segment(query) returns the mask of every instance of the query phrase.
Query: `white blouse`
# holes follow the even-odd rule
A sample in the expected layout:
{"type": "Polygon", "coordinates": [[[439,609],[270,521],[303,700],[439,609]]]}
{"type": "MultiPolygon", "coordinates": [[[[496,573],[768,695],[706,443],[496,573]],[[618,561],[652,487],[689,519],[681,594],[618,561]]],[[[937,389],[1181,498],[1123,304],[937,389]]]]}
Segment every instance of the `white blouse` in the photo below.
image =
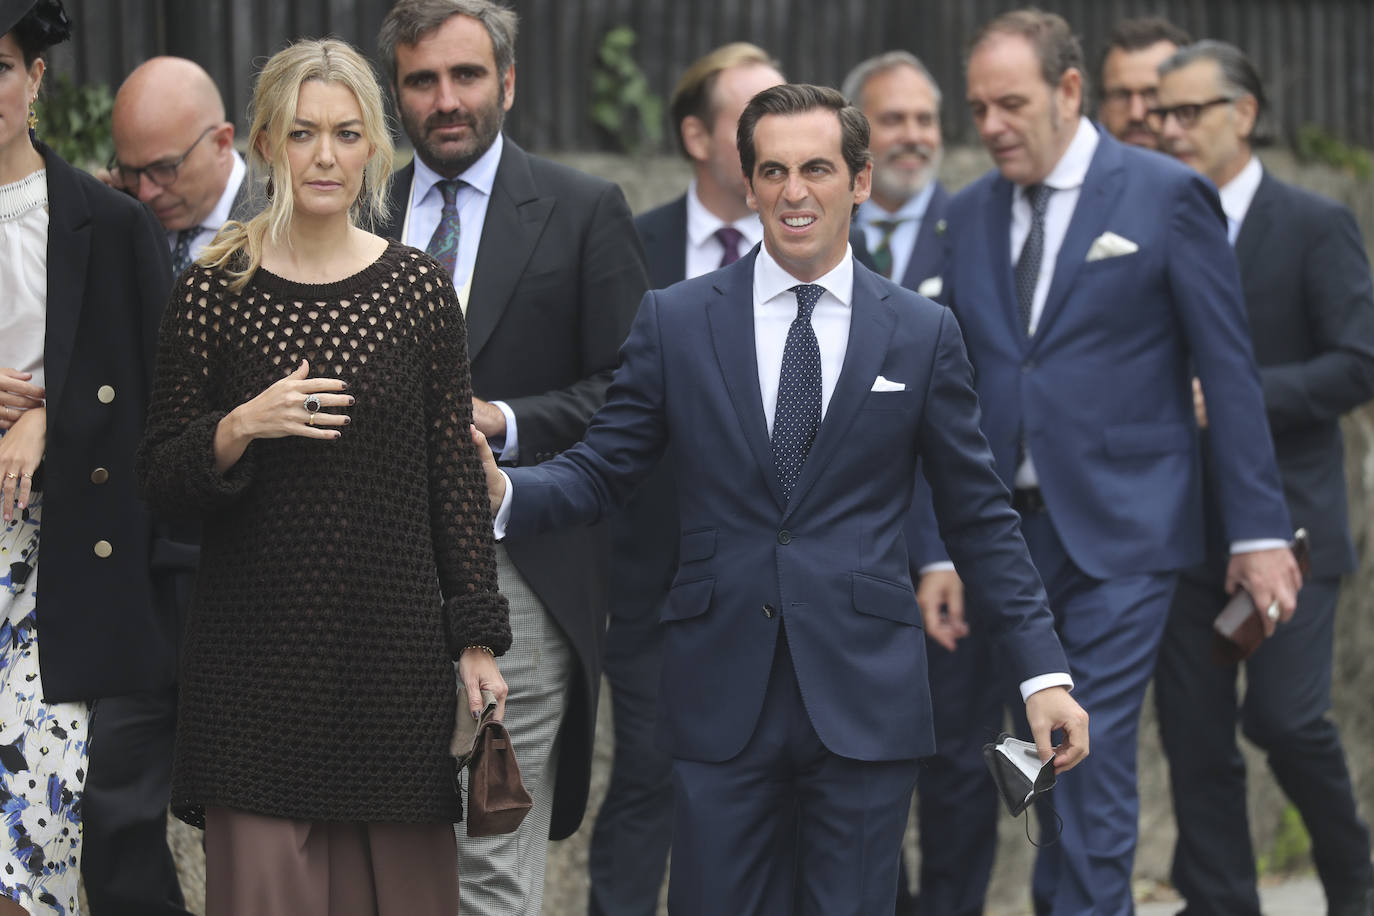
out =
{"type": "Polygon", "coordinates": [[[16,182],[0,186],[0,366],[33,373],[32,384],[44,385],[43,363],[46,317],[46,267],[49,223],[46,170],[41,169],[16,182]]]}

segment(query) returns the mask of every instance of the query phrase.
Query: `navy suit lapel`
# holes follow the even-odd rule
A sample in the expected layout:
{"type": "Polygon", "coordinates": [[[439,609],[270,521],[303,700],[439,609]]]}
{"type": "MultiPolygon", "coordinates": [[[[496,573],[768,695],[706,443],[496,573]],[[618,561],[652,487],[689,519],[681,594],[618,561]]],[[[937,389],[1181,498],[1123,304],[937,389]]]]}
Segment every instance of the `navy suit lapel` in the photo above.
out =
{"type": "Polygon", "coordinates": [[[48,184],[50,218],[48,232],[46,337],[44,349],[45,378],[48,404],[60,412],[65,384],[71,365],[74,343],[85,298],[83,294],[90,250],[91,218],[89,204],[71,167],[61,160],[46,147],[39,144],[51,177],[48,184]]]}
{"type": "Polygon", "coordinates": [[[649,269],[652,288],[658,289],[665,288],[685,278],[687,235],[686,229],[687,215],[686,195],[684,195],[665,207],[661,214],[657,214],[652,224],[641,222],[641,236],[649,269]]]}
{"type": "Polygon", "coordinates": [[[1063,242],[1057,258],[1051,283],[1031,345],[1044,338],[1053,322],[1063,307],[1066,299],[1094,241],[1105,229],[1114,209],[1114,204],[1124,185],[1116,176],[1122,167],[1120,146],[1099,130],[1099,143],[1086,175],[1063,242]]]}
{"type": "Polygon", "coordinates": [[[401,235],[412,189],[415,169],[413,160],[396,174],[389,189],[388,202],[388,211],[382,224],[377,229],[380,235],[399,242],[405,242],[401,235]]]}
{"type": "Polygon", "coordinates": [[[937,235],[943,219],[947,197],[945,189],[937,183],[922,219],[916,240],[901,285],[914,291],[925,280],[940,273],[943,258],[942,241],[937,235]]]}
{"type": "Polygon", "coordinates": [[[1236,254],[1242,277],[1249,275],[1248,266],[1254,263],[1263,248],[1263,244],[1274,222],[1269,216],[1274,201],[1273,194],[1275,187],[1274,181],[1266,170],[1242,223],[1235,247],[1236,254]]]}
{"type": "Polygon", "coordinates": [[[525,152],[506,138],[487,210],[474,268],[466,314],[470,358],[475,360],[500,320],[543,232],[555,204],[554,198],[538,196],[525,152]]]}
{"type": "Polygon", "coordinates": [[[895,318],[886,301],[889,293],[870,270],[855,263],[850,329],[843,364],[823,420],[795,485],[784,515],[785,520],[827,468],[837,450],[845,446],[849,429],[882,367],[895,318]]]}
{"type": "Polygon", "coordinates": [[[787,502],[777,475],[760,391],[753,314],[753,269],[758,250],[757,245],[748,255],[718,273],[713,288],[715,295],[707,304],[706,313],[717,358],[730,399],[733,404],[746,440],[763,472],[771,494],[781,510],[787,502]]]}
{"type": "MultiPolygon", "coordinates": [[[[985,224],[987,235],[985,243],[996,299],[1013,340],[1023,349],[1027,346],[1026,336],[1019,316],[1014,289],[1010,239],[1011,209],[1014,187],[1007,179],[997,177],[989,192],[989,211],[985,224]]],[[[981,307],[980,303],[971,300],[968,307],[981,307]]]]}

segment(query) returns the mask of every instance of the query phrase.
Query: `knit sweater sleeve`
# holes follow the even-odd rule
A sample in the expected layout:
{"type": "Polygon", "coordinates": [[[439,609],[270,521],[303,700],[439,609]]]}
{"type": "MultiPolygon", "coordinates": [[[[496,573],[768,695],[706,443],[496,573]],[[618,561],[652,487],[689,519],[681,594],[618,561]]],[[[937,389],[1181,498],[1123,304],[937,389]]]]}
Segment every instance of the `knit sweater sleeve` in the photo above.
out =
{"type": "MultiPolygon", "coordinates": [[[[498,591],[491,517],[483,469],[471,438],[472,394],[465,324],[451,283],[436,283],[430,303],[431,360],[426,372],[425,413],[430,495],[430,518],[450,651],[455,659],[466,646],[481,645],[500,655],[509,649],[512,640],[507,601],[498,591]]],[[[428,267],[442,277],[442,269],[434,262],[428,267]]]]}
{"type": "Polygon", "coordinates": [[[200,266],[186,273],[174,289],[160,328],[157,356],[157,368],[144,436],[137,455],[137,470],[145,498],[155,511],[174,516],[197,515],[234,501],[252,480],[253,447],[224,475],[215,469],[213,442],[217,426],[228,410],[214,402],[212,390],[216,369],[215,342],[220,335],[227,286],[216,272],[200,266]]]}

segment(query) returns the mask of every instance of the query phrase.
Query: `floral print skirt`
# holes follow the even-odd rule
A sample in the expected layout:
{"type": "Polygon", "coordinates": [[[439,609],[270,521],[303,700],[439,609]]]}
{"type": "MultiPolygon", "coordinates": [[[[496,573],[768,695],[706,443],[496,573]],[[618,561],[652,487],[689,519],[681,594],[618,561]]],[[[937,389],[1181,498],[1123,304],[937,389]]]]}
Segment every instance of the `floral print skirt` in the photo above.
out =
{"type": "Polygon", "coordinates": [[[36,637],[37,579],[41,496],[36,494],[27,510],[0,528],[0,833],[0,892],[34,914],[77,914],[81,829],[80,814],[87,764],[88,704],[81,702],[48,703],[43,700],[36,637]]]}

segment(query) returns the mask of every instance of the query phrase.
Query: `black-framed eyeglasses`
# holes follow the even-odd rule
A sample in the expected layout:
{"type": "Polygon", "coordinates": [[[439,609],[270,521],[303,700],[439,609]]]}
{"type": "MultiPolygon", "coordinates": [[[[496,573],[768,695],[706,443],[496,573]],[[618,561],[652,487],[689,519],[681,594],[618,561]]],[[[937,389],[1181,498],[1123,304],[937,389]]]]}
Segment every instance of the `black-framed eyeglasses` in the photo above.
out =
{"type": "Polygon", "coordinates": [[[177,177],[179,167],[203,139],[221,125],[214,125],[206,128],[186,150],[182,155],[173,160],[166,160],[139,167],[133,167],[120,163],[113,154],[107,167],[111,174],[120,185],[129,191],[136,191],[144,174],[157,186],[165,188],[174,183],[177,177]]]}
{"type": "Polygon", "coordinates": [[[1228,104],[1237,100],[1232,97],[1220,97],[1201,103],[1189,103],[1166,107],[1157,107],[1146,111],[1146,121],[1149,127],[1156,132],[1161,132],[1170,116],[1174,117],[1181,128],[1188,129],[1194,126],[1203,112],[1207,109],[1217,105],[1228,104]]]}

